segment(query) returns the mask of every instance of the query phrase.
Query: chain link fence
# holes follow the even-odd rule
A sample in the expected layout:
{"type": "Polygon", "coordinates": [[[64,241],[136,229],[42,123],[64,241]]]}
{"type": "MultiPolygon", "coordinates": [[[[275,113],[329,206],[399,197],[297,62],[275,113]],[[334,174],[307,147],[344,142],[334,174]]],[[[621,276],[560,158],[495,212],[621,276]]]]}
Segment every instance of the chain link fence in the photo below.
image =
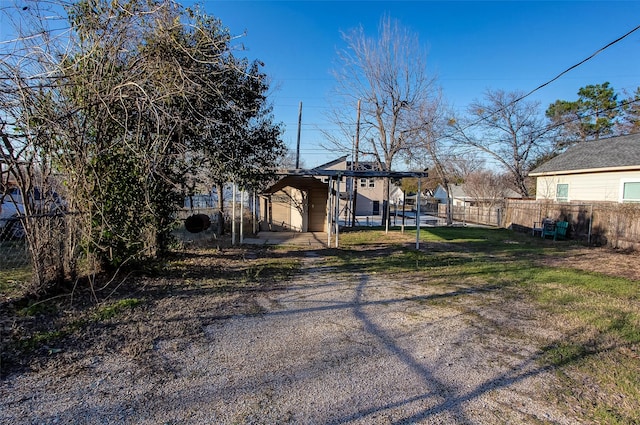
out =
{"type": "Polygon", "coordinates": [[[16,291],[21,292],[30,287],[33,281],[33,267],[29,250],[29,246],[25,237],[24,228],[20,219],[14,218],[8,219],[0,220],[0,289],[7,294],[12,293],[16,291]]]}
{"type": "Polygon", "coordinates": [[[0,270],[4,271],[14,269],[22,269],[30,266],[30,261],[28,249],[24,236],[24,229],[20,220],[16,218],[13,218],[0,221],[0,270]]]}
{"type": "Polygon", "coordinates": [[[58,212],[45,214],[22,215],[0,220],[0,288],[20,288],[32,294],[39,294],[47,289],[51,284],[68,279],[74,279],[78,274],[78,267],[81,261],[82,253],[79,247],[80,235],[80,229],[76,222],[80,215],[67,212],[58,212]]]}
{"type": "MultiPolygon", "coordinates": [[[[52,214],[49,215],[23,216],[0,220],[0,283],[17,273],[24,276],[33,271],[32,257],[30,251],[30,244],[49,245],[46,261],[51,261],[52,257],[62,257],[68,255],[77,255],[77,252],[68,252],[73,248],[65,245],[72,238],[70,233],[74,227],[68,224],[74,219],[74,214],[52,214]],[[25,222],[30,230],[29,236],[25,231],[25,222]]],[[[218,208],[194,208],[177,210],[175,214],[175,225],[172,233],[176,242],[176,249],[209,245],[213,246],[231,232],[230,212],[226,211],[221,213],[218,208]]],[[[248,235],[251,231],[250,220],[246,220],[245,228],[248,235]]]]}

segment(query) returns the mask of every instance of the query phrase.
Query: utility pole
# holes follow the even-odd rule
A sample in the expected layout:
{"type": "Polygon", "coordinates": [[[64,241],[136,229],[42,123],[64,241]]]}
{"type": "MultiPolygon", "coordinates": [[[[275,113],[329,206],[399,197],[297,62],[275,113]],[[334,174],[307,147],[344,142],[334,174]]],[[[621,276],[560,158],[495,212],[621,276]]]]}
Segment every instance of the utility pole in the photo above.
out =
{"type": "MultiPolygon", "coordinates": [[[[362,101],[358,100],[357,107],[357,116],[356,129],[354,154],[354,158],[352,168],[354,171],[358,171],[358,160],[360,128],[360,120],[361,102],[362,101]]],[[[352,205],[352,219],[351,226],[355,228],[356,222],[357,198],[357,188],[359,183],[355,177],[352,177],[352,190],[353,194],[352,205]]]]}
{"type": "Polygon", "coordinates": [[[299,108],[298,124],[297,139],[296,160],[296,164],[295,168],[299,170],[300,150],[301,129],[302,113],[302,101],[300,101],[299,108]]]}

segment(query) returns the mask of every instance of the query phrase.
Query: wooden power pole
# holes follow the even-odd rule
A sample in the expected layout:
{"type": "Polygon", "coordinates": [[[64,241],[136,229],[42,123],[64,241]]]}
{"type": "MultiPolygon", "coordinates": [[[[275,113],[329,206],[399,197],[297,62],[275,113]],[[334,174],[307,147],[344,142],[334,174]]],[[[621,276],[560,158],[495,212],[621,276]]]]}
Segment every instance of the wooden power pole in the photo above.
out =
{"type": "MultiPolygon", "coordinates": [[[[358,100],[357,107],[357,114],[356,131],[355,140],[354,155],[352,167],[353,171],[357,171],[358,169],[359,138],[360,128],[360,118],[361,102],[362,101],[358,100]]],[[[352,204],[352,219],[351,223],[352,227],[356,226],[357,195],[357,188],[359,183],[356,177],[352,177],[352,191],[353,195],[352,204]]]]}
{"type": "Polygon", "coordinates": [[[296,163],[295,168],[299,170],[300,150],[301,129],[302,111],[302,100],[299,105],[298,127],[297,134],[297,138],[296,159],[296,163]]]}

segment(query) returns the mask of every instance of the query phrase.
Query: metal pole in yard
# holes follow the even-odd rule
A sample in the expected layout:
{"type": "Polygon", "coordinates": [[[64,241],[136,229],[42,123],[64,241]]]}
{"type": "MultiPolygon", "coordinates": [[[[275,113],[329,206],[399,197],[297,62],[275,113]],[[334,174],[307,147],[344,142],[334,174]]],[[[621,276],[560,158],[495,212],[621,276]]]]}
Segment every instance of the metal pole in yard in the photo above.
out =
{"type": "Polygon", "coordinates": [[[239,243],[242,245],[243,244],[244,234],[244,209],[245,191],[243,188],[240,193],[239,223],[240,229],[239,243]]]}
{"type": "Polygon", "coordinates": [[[419,176],[418,178],[418,189],[416,203],[416,249],[419,250],[420,248],[420,205],[421,201],[420,197],[421,189],[421,180],[419,176]]]}
{"type": "Polygon", "coordinates": [[[254,189],[253,193],[252,204],[252,233],[257,233],[257,216],[256,218],[257,212],[257,199],[256,192],[254,189]]]}
{"type": "Polygon", "coordinates": [[[592,231],[593,215],[593,205],[590,205],[590,215],[588,231],[588,246],[590,246],[591,242],[592,231]]]}
{"type": "Polygon", "coordinates": [[[328,191],[327,206],[327,232],[328,236],[327,243],[327,247],[330,247],[331,242],[332,224],[332,195],[333,177],[329,177],[328,191]]]}
{"type": "Polygon", "coordinates": [[[337,182],[336,197],[335,204],[336,202],[335,209],[336,207],[335,216],[335,247],[338,248],[339,244],[339,219],[340,191],[340,182],[341,178],[340,174],[339,174],[336,180],[337,182]]]}
{"type": "Polygon", "coordinates": [[[389,177],[388,177],[384,180],[386,180],[386,203],[384,212],[385,222],[385,234],[388,234],[389,229],[390,217],[390,199],[389,201],[390,187],[391,181],[389,177]]]}
{"type": "Polygon", "coordinates": [[[231,219],[232,223],[232,245],[235,245],[236,229],[236,216],[235,212],[236,208],[236,186],[234,181],[232,184],[232,215],[231,219]]]}
{"type": "Polygon", "coordinates": [[[406,190],[403,190],[403,204],[402,215],[401,232],[404,233],[406,208],[406,190]]]}
{"type": "MultiPolygon", "coordinates": [[[[359,98],[357,105],[357,110],[356,131],[355,140],[354,157],[352,163],[352,170],[358,171],[358,157],[359,149],[360,127],[360,115],[361,101],[359,98]]],[[[354,177],[352,177],[353,184],[352,191],[352,216],[351,227],[356,227],[357,201],[358,187],[359,181],[354,177]]]]}

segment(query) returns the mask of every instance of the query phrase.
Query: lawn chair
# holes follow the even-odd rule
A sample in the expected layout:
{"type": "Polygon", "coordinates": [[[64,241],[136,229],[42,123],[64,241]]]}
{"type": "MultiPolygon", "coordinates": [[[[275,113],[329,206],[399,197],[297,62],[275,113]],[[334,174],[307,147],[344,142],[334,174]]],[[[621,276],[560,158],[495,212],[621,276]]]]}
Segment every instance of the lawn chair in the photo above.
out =
{"type": "Polygon", "coordinates": [[[534,236],[535,237],[537,233],[538,233],[542,234],[543,228],[543,222],[535,222],[533,223],[532,232],[532,236],[534,236]]]}
{"type": "Polygon", "coordinates": [[[545,219],[542,223],[542,227],[541,236],[544,240],[547,236],[553,236],[555,240],[555,230],[556,226],[554,221],[552,220],[545,219]]]}
{"type": "Polygon", "coordinates": [[[554,241],[559,237],[563,239],[567,238],[566,237],[568,226],[569,223],[565,221],[560,221],[555,224],[554,241]]]}

